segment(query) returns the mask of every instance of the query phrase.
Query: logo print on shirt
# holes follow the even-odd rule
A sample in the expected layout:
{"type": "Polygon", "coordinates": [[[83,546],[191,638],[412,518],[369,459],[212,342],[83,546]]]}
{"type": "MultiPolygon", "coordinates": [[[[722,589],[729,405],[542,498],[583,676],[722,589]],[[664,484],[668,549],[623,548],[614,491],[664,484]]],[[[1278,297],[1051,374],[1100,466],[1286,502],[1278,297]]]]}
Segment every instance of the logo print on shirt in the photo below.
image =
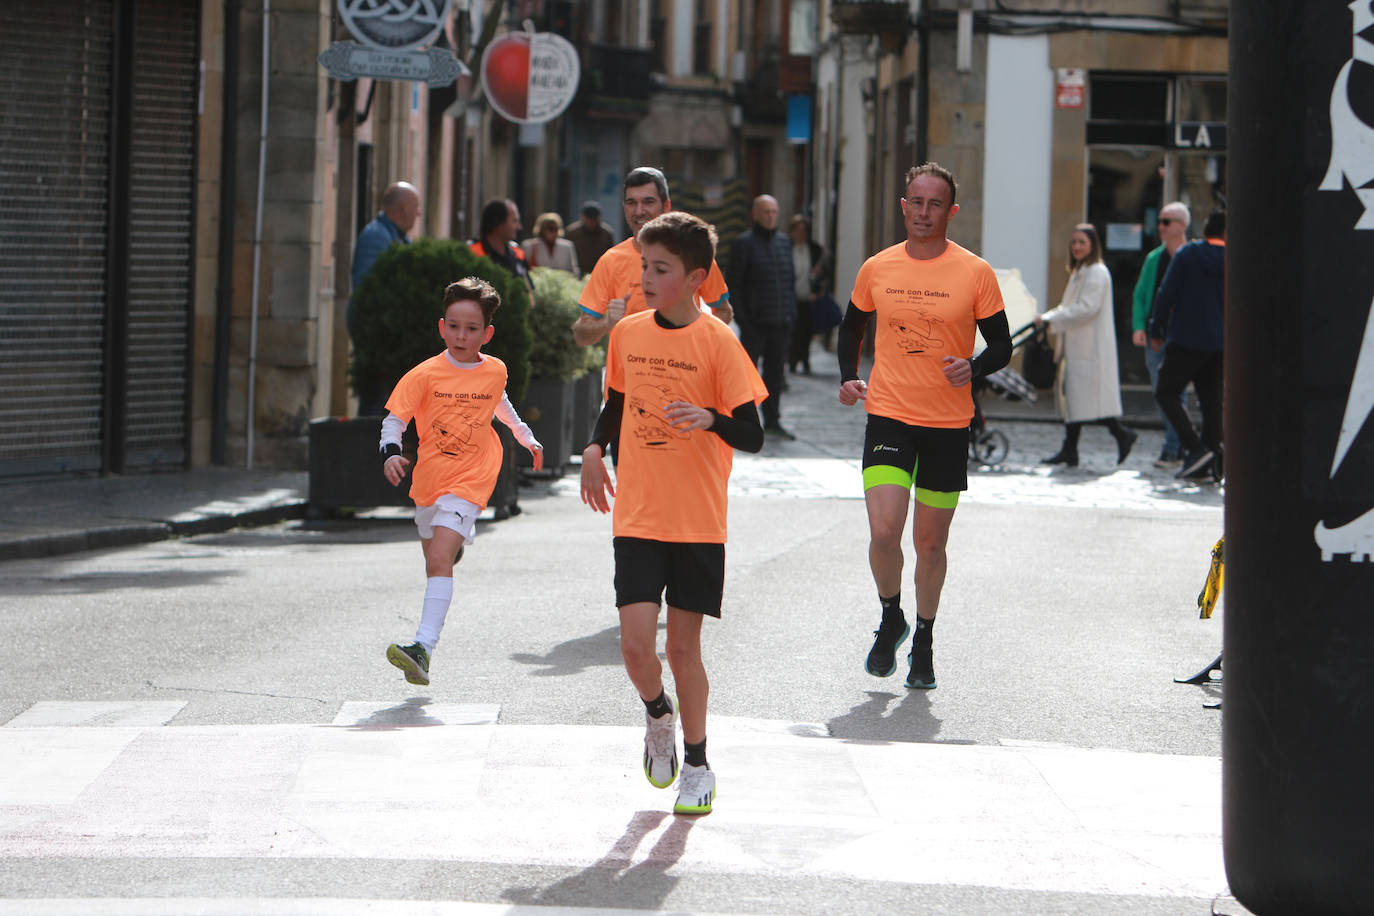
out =
{"type": "Polygon", "coordinates": [[[473,440],[477,429],[483,424],[476,409],[454,411],[432,421],[431,427],[437,437],[437,444],[440,452],[447,455],[454,456],[477,451],[478,445],[473,440]]]}
{"type": "Polygon", "coordinates": [[[687,439],[689,432],[671,428],[665,415],[666,406],[675,400],[668,386],[641,384],[632,391],[628,399],[629,417],[634,427],[634,435],[646,445],[652,447],[661,447],[669,445],[673,439],[687,439]]]}
{"type": "Polygon", "coordinates": [[[921,308],[902,308],[894,311],[888,321],[889,327],[896,333],[900,347],[909,354],[922,353],[942,346],[944,341],[933,336],[934,324],[943,323],[943,318],[932,315],[921,308]]]}

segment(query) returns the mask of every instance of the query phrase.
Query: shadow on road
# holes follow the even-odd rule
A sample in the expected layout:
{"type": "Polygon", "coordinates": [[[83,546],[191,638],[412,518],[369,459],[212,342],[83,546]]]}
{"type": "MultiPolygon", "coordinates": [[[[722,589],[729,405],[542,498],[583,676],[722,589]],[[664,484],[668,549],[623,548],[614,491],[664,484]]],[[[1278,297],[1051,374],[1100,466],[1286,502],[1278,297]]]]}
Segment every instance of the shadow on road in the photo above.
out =
{"type": "Polygon", "coordinates": [[[433,700],[429,697],[413,697],[398,705],[374,711],[365,718],[359,720],[348,727],[349,729],[379,731],[398,730],[406,728],[438,726],[444,724],[442,720],[430,716],[426,708],[433,700]]]}
{"type": "Polygon", "coordinates": [[[578,674],[592,666],[619,666],[622,662],[619,644],[619,625],[614,625],[594,634],[575,638],[556,645],[542,656],[532,653],[512,653],[509,659],[521,664],[546,666],[530,673],[534,676],[561,676],[578,674]]]}
{"type": "MultiPolygon", "coordinates": [[[[123,589],[178,589],[202,586],[240,576],[236,570],[214,570],[192,571],[150,569],[145,571],[119,572],[96,572],[72,575],[4,578],[4,590],[7,595],[19,596],[97,594],[123,589]]],[[[107,611],[119,607],[115,601],[108,606],[107,611]]],[[[141,607],[129,606],[128,610],[141,610],[141,607]]]]}
{"type": "Polygon", "coordinates": [[[688,834],[695,821],[694,817],[675,816],[663,811],[638,811],[631,818],[624,833],[601,859],[579,872],[543,888],[523,886],[510,888],[502,893],[502,898],[518,905],[604,907],[609,904],[618,908],[657,911],[666,901],[680,879],[666,872],[684,856],[688,834]],[[637,847],[666,819],[672,820],[642,861],[632,865],[637,847]]]}
{"type": "Polygon", "coordinates": [[[902,695],[881,691],[866,691],[867,700],[855,706],[850,712],[830,720],[827,724],[832,737],[855,741],[961,744],[975,744],[969,740],[955,740],[941,741],[938,736],[943,722],[931,713],[931,694],[927,691],[909,691],[902,695]]]}

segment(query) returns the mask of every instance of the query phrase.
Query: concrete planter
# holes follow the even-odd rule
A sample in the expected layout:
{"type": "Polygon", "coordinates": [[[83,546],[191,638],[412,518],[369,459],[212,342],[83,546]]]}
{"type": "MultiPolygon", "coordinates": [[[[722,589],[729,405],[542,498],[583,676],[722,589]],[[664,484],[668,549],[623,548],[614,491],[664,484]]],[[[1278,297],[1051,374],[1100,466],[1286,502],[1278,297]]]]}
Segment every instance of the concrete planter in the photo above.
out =
{"type": "Polygon", "coordinates": [[[574,402],[574,414],[571,452],[578,455],[591,439],[601,408],[603,397],[602,370],[596,370],[585,374],[575,381],[574,402]]]}
{"type": "MultiPolygon", "coordinates": [[[[528,385],[525,396],[518,410],[544,448],[544,468],[560,474],[569,461],[572,447],[575,410],[576,381],[566,380],[532,380],[528,385]]],[[[526,450],[520,447],[517,456],[519,467],[532,467],[532,458],[526,450]]]]}
{"type": "MultiPolygon", "coordinates": [[[[383,477],[378,452],[381,417],[320,418],[311,422],[309,430],[309,512],[316,516],[327,515],[341,509],[386,506],[411,507],[408,480],[393,488],[383,477]]],[[[518,513],[518,472],[515,466],[513,449],[521,449],[502,423],[495,422],[503,446],[503,467],[489,503],[498,519],[518,513]]],[[[413,422],[403,436],[403,454],[413,462],[419,448],[413,422]]]]}

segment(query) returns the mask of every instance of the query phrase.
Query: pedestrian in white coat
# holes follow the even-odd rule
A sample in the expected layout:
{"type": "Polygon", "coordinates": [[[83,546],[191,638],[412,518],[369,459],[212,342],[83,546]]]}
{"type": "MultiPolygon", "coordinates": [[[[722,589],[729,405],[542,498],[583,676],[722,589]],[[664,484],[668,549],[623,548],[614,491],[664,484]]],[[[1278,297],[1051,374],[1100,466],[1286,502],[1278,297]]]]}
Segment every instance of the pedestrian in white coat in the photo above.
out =
{"type": "Polygon", "coordinates": [[[1117,348],[1110,272],[1102,261],[1100,241],[1095,226],[1085,223],[1074,227],[1068,249],[1069,281],[1060,305],[1034,319],[1036,326],[1046,326],[1063,336],[1063,358],[1060,368],[1060,409],[1066,423],[1065,438],[1060,451],[1042,462],[1073,467],[1078,465],[1078,439],[1084,423],[1106,426],[1118,445],[1118,465],[1126,459],[1138,435],[1121,424],[1118,418],[1122,415],[1118,373],[1117,348]]]}

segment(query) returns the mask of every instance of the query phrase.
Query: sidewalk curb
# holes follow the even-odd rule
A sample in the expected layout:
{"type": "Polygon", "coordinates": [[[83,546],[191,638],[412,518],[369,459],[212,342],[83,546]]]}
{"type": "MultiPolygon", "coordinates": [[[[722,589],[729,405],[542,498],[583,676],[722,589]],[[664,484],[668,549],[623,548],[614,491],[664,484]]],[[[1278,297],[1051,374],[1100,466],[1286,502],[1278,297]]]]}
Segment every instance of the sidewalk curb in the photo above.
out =
{"type": "Polygon", "coordinates": [[[27,536],[0,541],[0,562],[18,559],[34,559],[87,551],[117,548],[188,536],[218,533],[241,527],[258,527],[306,517],[308,502],[303,499],[281,505],[224,515],[208,516],[185,521],[153,522],[107,526],[80,532],[68,532],[27,536]]]}

